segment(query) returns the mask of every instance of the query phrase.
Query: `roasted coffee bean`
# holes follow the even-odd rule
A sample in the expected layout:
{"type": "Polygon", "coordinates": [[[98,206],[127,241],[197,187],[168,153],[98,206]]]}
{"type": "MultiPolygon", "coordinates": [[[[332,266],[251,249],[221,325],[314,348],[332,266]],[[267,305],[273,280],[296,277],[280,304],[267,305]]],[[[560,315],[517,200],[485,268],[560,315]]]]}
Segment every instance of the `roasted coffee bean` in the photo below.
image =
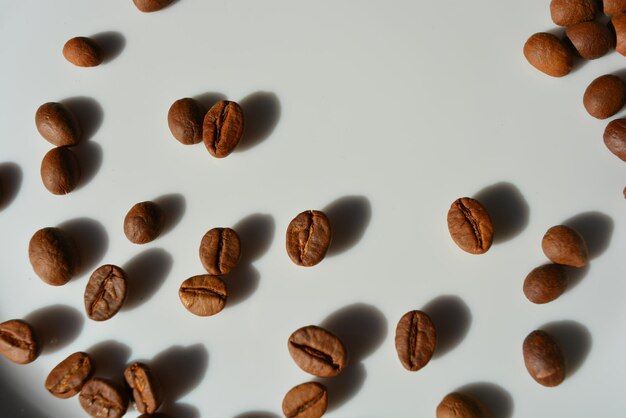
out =
{"type": "Polygon", "coordinates": [[[482,254],[489,250],[493,240],[494,229],[490,216],[480,202],[472,198],[464,197],[453,202],[448,212],[447,218],[448,228],[451,236],[455,243],[463,250],[472,254],[482,254]]]}
{"type": "Polygon", "coordinates": [[[547,303],[556,299],[566,290],[568,283],[566,272],[562,265],[556,264],[547,264],[533,269],[527,276],[524,282],[523,289],[525,295],[532,303],[541,304],[547,303]]]}
{"type": "Polygon", "coordinates": [[[612,17],[610,23],[615,33],[616,37],[616,45],[615,47],[616,51],[622,55],[626,56],[626,13],[620,13],[612,17]]]}
{"type": "Polygon", "coordinates": [[[343,371],[347,364],[348,355],[344,345],[339,338],[325,329],[317,326],[309,325],[301,328],[292,333],[288,340],[288,346],[289,352],[294,361],[303,371],[319,377],[329,377],[338,375],[343,371]]]}
{"type": "Polygon", "coordinates": [[[561,77],[566,75],[571,71],[573,64],[573,58],[572,53],[559,38],[554,35],[547,33],[536,33],[529,38],[524,46],[524,54],[529,63],[540,71],[548,75],[555,77],[561,77]]]}
{"type": "Polygon", "coordinates": [[[214,105],[207,113],[204,118],[203,127],[203,137],[204,143],[211,155],[218,158],[222,158],[227,156],[235,149],[242,137],[244,132],[244,118],[243,111],[239,105],[235,102],[223,100],[214,105]]]}
{"type": "Polygon", "coordinates": [[[101,378],[92,378],[84,384],[79,396],[79,400],[82,407],[91,417],[98,418],[120,418],[126,413],[129,403],[128,397],[125,391],[115,383],[109,380],[101,378]]]}
{"type": "Polygon", "coordinates": [[[583,22],[594,20],[597,10],[595,0],[552,0],[550,4],[550,11],[553,22],[559,26],[571,26],[583,22]]]}
{"type": "Polygon", "coordinates": [[[587,88],[584,94],[583,101],[584,106],[589,114],[594,117],[600,119],[605,119],[616,114],[626,103],[626,84],[619,77],[612,75],[604,75],[595,79],[587,88]]]}
{"type": "Polygon", "coordinates": [[[38,108],[35,117],[36,126],[42,137],[51,143],[56,146],[72,146],[78,144],[81,138],[81,131],[77,119],[69,109],[60,103],[49,102],[42,105],[38,108]]]}
{"type": "Polygon", "coordinates": [[[626,119],[617,119],[610,122],[605,129],[603,138],[606,146],[612,153],[622,160],[626,162],[626,119]]]}
{"type": "Polygon", "coordinates": [[[164,8],[173,2],[173,0],[133,0],[134,4],[140,11],[148,13],[158,11],[164,8]]]}
{"type": "Polygon", "coordinates": [[[228,293],[226,285],[218,276],[204,275],[198,275],[185,280],[179,288],[179,298],[187,310],[196,315],[201,316],[211,316],[216,314],[223,310],[227,301],[228,293]]]}
{"type": "Polygon", "coordinates": [[[44,157],[41,166],[41,177],[44,185],[49,192],[56,195],[61,195],[69,193],[78,185],[81,173],[78,161],[73,151],[65,146],[51,149],[44,157]]]}
{"type": "Polygon", "coordinates": [[[93,39],[85,37],[75,37],[66,42],[63,48],[63,56],[71,63],[80,67],[92,67],[97,66],[102,63],[104,56],[101,48],[93,39]]]}
{"type": "Polygon", "coordinates": [[[128,240],[136,244],[144,244],[152,241],[159,236],[164,226],[165,220],[165,216],[163,210],[155,203],[150,201],[146,201],[135,204],[129,211],[124,220],[124,232],[128,240]]]}
{"type": "Polygon", "coordinates": [[[327,390],[325,386],[316,382],[308,382],[296,386],[289,390],[283,399],[282,406],[283,413],[286,418],[319,418],[323,416],[327,408],[328,402],[327,390]]]}
{"type": "Polygon", "coordinates": [[[145,413],[152,414],[158,409],[162,402],[159,386],[155,377],[147,365],[139,362],[135,362],[126,368],[124,372],[124,377],[126,382],[132,391],[136,409],[140,413],[145,413]]]}
{"type": "Polygon", "coordinates": [[[227,228],[213,228],[206,233],[202,238],[199,251],[200,259],[204,267],[211,275],[228,274],[237,266],[241,255],[241,247],[240,240],[237,234],[233,229],[227,228]]]}
{"type": "Polygon", "coordinates": [[[0,323],[0,354],[9,360],[15,363],[22,364],[30,363],[38,357],[40,352],[40,346],[39,341],[33,329],[26,321],[15,319],[0,323]]]}
{"type": "Polygon", "coordinates": [[[121,308],[126,298],[127,290],[127,278],[125,273],[121,268],[114,265],[103,265],[94,271],[89,280],[85,289],[84,298],[85,309],[88,317],[93,320],[98,321],[102,321],[107,320],[114,316],[121,308]]]}
{"type": "Polygon", "coordinates": [[[437,338],[436,328],[428,315],[421,311],[415,310],[405,313],[396,326],[395,345],[398,357],[402,365],[409,371],[416,371],[424,367],[430,360],[436,348],[437,338]]]}
{"type": "Polygon", "coordinates": [[[45,382],[46,389],[54,396],[63,399],[71,397],[79,393],[85,383],[92,377],[95,370],[95,366],[92,360],[87,353],[81,352],[77,352],[70,355],[56,366],[49,374],[45,382]]]}
{"type": "Polygon", "coordinates": [[[626,12],[626,0],[603,0],[601,1],[603,8],[603,13],[609,16],[614,16],[626,12]]]}
{"type": "Polygon", "coordinates": [[[51,285],[58,286],[66,284],[77,270],[79,265],[79,257],[76,246],[72,238],[66,233],[58,228],[49,227],[38,230],[32,237],[29,244],[29,259],[35,273],[45,282],[51,285]]]}
{"type": "Polygon", "coordinates": [[[332,232],[330,222],[328,218],[323,212],[315,210],[307,210],[297,215],[289,224],[286,233],[286,246],[287,252],[291,260],[296,264],[300,266],[314,266],[323,260],[330,245],[332,237],[332,232]]]}
{"type": "Polygon", "coordinates": [[[615,44],[615,36],[606,26],[594,21],[590,22],[583,22],[570,27],[566,29],[566,35],[578,53],[582,58],[592,60],[604,56],[615,44]]]}
{"type": "Polygon", "coordinates": [[[525,365],[532,378],[542,385],[550,387],[559,385],[565,379],[565,360],[560,348],[552,337],[544,331],[540,330],[535,330],[526,337],[523,344],[523,353],[525,365]]]}
{"type": "Polygon", "coordinates": [[[548,259],[555,263],[576,267],[582,267],[587,264],[588,256],[588,251],[586,243],[583,238],[578,232],[571,228],[563,225],[559,225],[550,228],[543,237],[542,244],[542,248],[544,253],[548,259]]]}
{"type": "Polygon", "coordinates": [[[454,392],[445,396],[436,408],[436,418],[492,418],[492,414],[482,402],[476,398],[464,393],[454,392]]]}
{"type": "Polygon", "coordinates": [[[189,98],[184,98],[178,100],[173,103],[168,112],[168,125],[171,132],[175,139],[185,145],[196,144],[202,142],[202,128],[204,115],[204,111],[202,107],[196,100],[189,98]]]}

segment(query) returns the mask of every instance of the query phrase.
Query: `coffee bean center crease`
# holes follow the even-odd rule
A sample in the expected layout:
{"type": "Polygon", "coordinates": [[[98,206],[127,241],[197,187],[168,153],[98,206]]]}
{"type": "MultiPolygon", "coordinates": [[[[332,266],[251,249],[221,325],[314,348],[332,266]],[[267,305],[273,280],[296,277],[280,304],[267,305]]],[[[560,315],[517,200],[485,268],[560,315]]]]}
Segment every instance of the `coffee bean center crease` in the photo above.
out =
{"type": "Polygon", "coordinates": [[[290,344],[295,347],[295,348],[304,352],[311,356],[316,358],[328,364],[335,370],[339,370],[341,367],[340,365],[336,364],[331,356],[321,351],[309,346],[303,344],[299,344],[292,341],[290,341],[290,344]]]}

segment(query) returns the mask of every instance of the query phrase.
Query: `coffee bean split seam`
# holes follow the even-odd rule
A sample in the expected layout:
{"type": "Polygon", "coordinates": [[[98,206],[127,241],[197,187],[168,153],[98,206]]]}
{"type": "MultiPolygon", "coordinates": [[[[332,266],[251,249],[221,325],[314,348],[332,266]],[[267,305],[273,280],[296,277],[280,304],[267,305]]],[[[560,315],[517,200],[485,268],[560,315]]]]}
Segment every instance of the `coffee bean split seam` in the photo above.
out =
{"type": "Polygon", "coordinates": [[[483,247],[483,243],[477,219],[475,218],[469,208],[464,205],[460,198],[456,203],[458,208],[460,209],[464,216],[466,221],[470,224],[474,232],[475,237],[478,242],[478,247],[481,248],[483,247]]]}
{"type": "Polygon", "coordinates": [[[207,287],[190,286],[186,286],[181,288],[181,292],[188,294],[195,295],[201,295],[214,296],[219,298],[225,300],[227,296],[225,294],[221,293],[216,290],[205,288],[207,287]]]}
{"type": "Polygon", "coordinates": [[[324,353],[324,352],[304,344],[299,344],[290,340],[290,344],[297,349],[306,353],[318,359],[331,366],[335,370],[339,370],[342,366],[336,363],[335,363],[331,355],[324,353]]]}
{"type": "Polygon", "coordinates": [[[23,349],[27,349],[31,350],[34,344],[23,339],[22,339],[14,333],[8,332],[10,331],[0,330],[0,339],[9,342],[12,346],[16,346],[23,349]]]}

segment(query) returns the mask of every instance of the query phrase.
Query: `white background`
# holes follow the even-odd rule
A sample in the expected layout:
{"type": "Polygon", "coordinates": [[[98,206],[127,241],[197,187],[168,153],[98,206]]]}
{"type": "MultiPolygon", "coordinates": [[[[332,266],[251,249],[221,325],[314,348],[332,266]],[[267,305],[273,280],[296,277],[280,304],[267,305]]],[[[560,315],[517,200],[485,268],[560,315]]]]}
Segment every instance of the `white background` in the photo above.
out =
{"type": "Polygon", "coordinates": [[[115,375],[130,361],[144,360],[159,373],[169,397],[162,411],[174,418],[224,417],[277,418],[285,391],[311,378],[292,362],[285,343],[291,332],[303,325],[322,324],[342,335],[353,357],[343,376],[327,380],[331,405],[327,417],[430,417],[444,394],[463,387],[483,398],[499,417],[615,417],[624,415],[623,376],[626,371],[625,242],[624,164],[604,147],[601,134],[607,122],[588,117],[581,103],[584,89],[596,76],[622,70],[626,59],[617,53],[579,66],[566,78],[554,79],[535,71],[523,58],[522,46],[531,33],[553,29],[547,0],[524,2],[486,0],[435,2],[393,1],[181,0],[159,13],[141,14],[130,1],[0,1],[0,173],[10,196],[0,212],[0,319],[27,318],[44,331],[47,347],[39,360],[23,367],[0,360],[0,415],[8,417],[83,417],[77,398],[58,400],[42,387],[49,370],[73,351],[89,351],[99,363],[98,376],[115,375]],[[167,110],[175,99],[200,96],[206,104],[222,96],[243,103],[249,132],[235,152],[222,161],[211,157],[202,144],[184,147],[172,138],[167,126],[167,110]],[[176,294],[182,280],[204,272],[197,253],[202,234],[216,226],[233,226],[243,238],[243,264],[226,280],[233,296],[225,310],[215,317],[198,318],[185,311],[176,294]],[[38,106],[47,101],[65,101],[76,110],[90,135],[77,151],[87,178],[68,196],[53,196],[44,189],[39,173],[40,160],[51,147],[36,131],[33,117],[38,106]],[[573,274],[575,283],[561,298],[543,307],[528,302],[521,291],[525,275],[546,261],[539,244],[548,227],[566,222],[578,228],[588,239],[592,257],[589,268],[573,274]],[[51,288],[34,275],[27,257],[28,240],[38,228],[62,224],[77,235],[86,260],[83,272],[64,287],[51,288]],[[324,209],[334,222],[335,242],[328,257],[315,268],[292,265],[284,249],[285,227],[296,214],[307,209],[324,209]],[[447,233],[446,214],[451,202],[462,195],[481,198],[496,221],[496,242],[486,255],[473,256],[458,250],[447,233]],[[393,344],[398,318],[411,309],[426,309],[439,325],[441,349],[424,369],[412,374],[401,367],[393,344]],[[86,318],[81,299],[90,272],[105,262],[123,266],[132,273],[128,306],[108,322],[96,323],[86,318]],[[570,360],[570,373],[561,386],[547,389],[534,382],[525,370],[520,346],[527,333],[546,325],[559,337],[570,360]],[[123,217],[135,202],[160,198],[172,219],[170,231],[151,243],[139,247],[126,240],[122,228],[123,217]],[[65,61],[60,51],[67,38],[98,35],[116,56],[98,68],[77,68],[65,61]]]}

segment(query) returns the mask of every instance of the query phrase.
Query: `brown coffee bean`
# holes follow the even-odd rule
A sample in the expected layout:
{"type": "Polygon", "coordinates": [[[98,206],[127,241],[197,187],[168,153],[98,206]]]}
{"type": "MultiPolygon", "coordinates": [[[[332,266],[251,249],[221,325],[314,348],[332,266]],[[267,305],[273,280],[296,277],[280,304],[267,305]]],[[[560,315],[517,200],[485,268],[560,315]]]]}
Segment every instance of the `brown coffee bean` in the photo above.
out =
{"type": "Polygon", "coordinates": [[[141,11],[146,13],[158,11],[164,8],[173,2],[173,0],[133,0],[136,7],[141,11]]]}
{"type": "Polygon", "coordinates": [[[526,337],[523,344],[523,353],[525,365],[529,373],[533,379],[542,385],[550,387],[559,385],[565,379],[565,363],[563,355],[555,340],[547,333],[541,330],[535,330],[526,337]]]}
{"type": "Polygon", "coordinates": [[[346,366],[348,358],[346,348],[339,338],[326,329],[313,325],[309,325],[301,328],[292,333],[288,340],[288,346],[289,352],[294,361],[303,371],[319,377],[331,377],[340,374],[346,366]]]}
{"type": "Polygon", "coordinates": [[[78,161],[74,153],[68,147],[58,147],[51,150],[44,156],[41,166],[41,176],[43,183],[47,190],[56,195],[61,195],[70,193],[78,184],[81,174],[78,161]]]}
{"type": "Polygon", "coordinates": [[[532,302],[538,304],[542,304],[550,302],[558,298],[566,290],[568,283],[566,272],[562,265],[556,264],[547,264],[533,269],[527,276],[524,282],[523,289],[525,296],[532,302]]]}
{"type": "Polygon", "coordinates": [[[566,75],[571,71],[573,64],[573,58],[572,53],[559,38],[554,35],[547,33],[536,33],[529,38],[524,46],[524,54],[529,63],[540,71],[548,75],[555,77],[561,77],[566,75]]]}
{"type": "Polygon", "coordinates": [[[584,94],[583,101],[584,106],[589,114],[594,117],[600,119],[605,119],[614,115],[626,104],[626,84],[618,77],[614,75],[604,75],[595,79],[587,88],[584,94]]]}
{"type": "Polygon", "coordinates": [[[60,103],[49,102],[42,105],[38,108],[35,117],[36,126],[42,137],[51,143],[56,146],[72,146],[78,144],[81,138],[81,131],[77,119],[69,109],[60,103]]]}
{"type": "Polygon", "coordinates": [[[435,327],[432,321],[428,315],[421,311],[415,310],[406,313],[399,321],[396,328],[395,343],[397,354],[402,365],[409,371],[416,371],[424,367],[430,360],[435,350],[437,341],[437,335],[435,327]]]}
{"type": "Polygon", "coordinates": [[[576,267],[582,267],[587,264],[588,256],[588,251],[586,243],[583,238],[578,232],[571,228],[563,225],[559,225],[550,228],[545,234],[542,240],[542,248],[544,253],[548,259],[555,263],[565,265],[576,267]]]}
{"type": "Polygon", "coordinates": [[[615,47],[616,51],[622,55],[626,56],[626,13],[622,13],[615,15],[611,18],[610,25],[612,26],[616,36],[616,45],[615,47]]]}
{"type": "Polygon", "coordinates": [[[472,254],[482,254],[488,251],[493,241],[493,224],[489,215],[481,203],[472,198],[464,197],[453,202],[448,212],[447,218],[448,228],[453,241],[463,250],[472,254]]]}
{"type": "Polygon", "coordinates": [[[99,378],[92,378],[84,384],[79,396],[79,401],[84,410],[92,417],[97,418],[120,418],[126,413],[129,403],[128,397],[125,391],[115,383],[107,379],[99,378]]]}
{"type": "Polygon", "coordinates": [[[75,37],[66,42],[63,48],[63,56],[71,63],[80,67],[92,67],[97,66],[103,62],[104,55],[101,48],[93,39],[85,37],[75,37]]]}
{"type": "Polygon", "coordinates": [[[125,273],[121,268],[114,265],[103,265],[94,271],[89,280],[86,286],[84,294],[84,303],[87,316],[91,319],[97,321],[102,321],[107,320],[114,316],[121,308],[126,298],[127,290],[127,277],[125,273]]]}
{"type": "Polygon", "coordinates": [[[492,414],[481,401],[474,397],[467,394],[457,392],[453,392],[445,396],[436,408],[436,418],[492,418],[492,414]]]}
{"type": "Polygon", "coordinates": [[[226,305],[228,294],[226,284],[218,276],[204,275],[198,275],[185,280],[179,288],[179,298],[187,310],[192,313],[199,316],[211,316],[220,312],[226,305]]]}
{"type": "Polygon", "coordinates": [[[58,228],[48,227],[39,230],[33,235],[29,243],[29,259],[35,273],[46,283],[55,286],[63,285],[67,283],[78,269],[79,263],[79,255],[75,244],[72,238],[66,233],[58,228]]]}
{"type": "Polygon", "coordinates": [[[49,374],[45,382],[45,387],[53,396],[64,399],[69,398],[79,393],[85,382],[92,377],[95,370],[95,366],[92,360],[87,353],[81,352],[77,352],[70,355],[56,366],[49,374]]]}
{"type": "Polygon", "coordinates": [[[185,145],[196,144],[202,142],[202,128],[204,115],[204,111],[202,107],[196,100],[189,98],[184,98],[178,100],[173,103],[168,112],[168,125],[171,132],[175,139],[185,145]]]}
{"type": "Polygon", "coordinates": [[[617,119],[610,122],[605,129],[603,138],[606,146],[612,153],[622,160],[626,162],[626,119],[617,119]]]}
{"type": "Polygon", "coordinates": [[[10,361],[20,364],[25,364],[33,362],[40,355],[40,347],[39,340],[36,335],[34,330],[26,321],[15,319],[0,323],[0,354],[10,361]]]}
{"type": "Polygon", "coordinates": [[[332,232],[330,222],[328,218],[323,212],[315,210],[307,210],[297,215],[289,224],[286,233],[286,246],[287,252],[291,260],[296,264],[300,266],[314,266],[323,260],[330,245],[332,237],[332,232]]]}
{"type": "Polygon", "coordinates": [[[241,247],[240,240],[237,234],[233,229],[227,228],[213,228],[204,235],[201,241],[199,253],[201,262],[206,270],[212,275],[229,274],[237,265],[241,255],[241,247]]]}
{"type": "Polygon", "coordinates": [[[162,402],[159,386],[155,377],[147,365],[139,362],[135,362],[126,368],[124,372],[124,377],[126,382],[132,391],[136,409],[140,413],[145,413],[152,414],[158,409],[162,402]]]}
{"type": "Polygon", "coordinates": [[[124,220],[124,232],[128,240],[136,244],[144,244],[152,241],[159,236],[164,226],[165,220],[165,216],[163,210],[155,203],[150,201],[146,201],[135,204],[128,212],[124,220]]]}
{"type": "Polygon", "coordinates": [[[550,11],[553,22],[559,26],[571,26],[583,22],[594,20],[596,13],[596,7],[595,0],[552,0],[550,4],[550,11]]]}
{"type": "Polygon", "coordinates": [[[578,53],[582,58],[592,60],[604,56],[615,44],[615,36],[606,26],[594,21],[590,22],[583,22],[570,27],[566,29],[566,35],[578,53]]]}
{"type": "Polygon", "coordinates": [[[323,416],[326,411],[328,403],[327,388],[323,385],[316,382],[308,382],[296,386],[289,390],[283,399],[282,406],[283,413],[286,418],[319,418],[323,416]]]}
{"type": "Polygon", "coordinates": [[[242,137],[244,132],[244,117],[242,108],[235,102],[223,100],[214,105],[207,113],[204,118],[203,127],[203,137],[204,143],[211,155],[218,158],[222,158],[227,156],[235,149],[242,137]]]}
{"type": "Polygon", "coordinates": [[[626,0],[602,0],[603,13],[609,16],[614,16],[626,12],[626,0]]]}

